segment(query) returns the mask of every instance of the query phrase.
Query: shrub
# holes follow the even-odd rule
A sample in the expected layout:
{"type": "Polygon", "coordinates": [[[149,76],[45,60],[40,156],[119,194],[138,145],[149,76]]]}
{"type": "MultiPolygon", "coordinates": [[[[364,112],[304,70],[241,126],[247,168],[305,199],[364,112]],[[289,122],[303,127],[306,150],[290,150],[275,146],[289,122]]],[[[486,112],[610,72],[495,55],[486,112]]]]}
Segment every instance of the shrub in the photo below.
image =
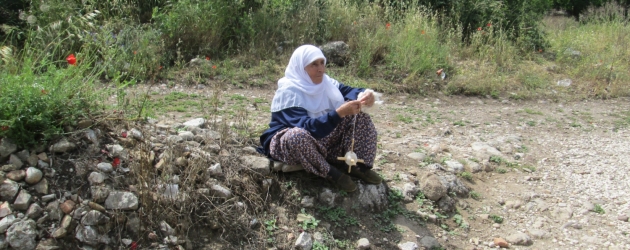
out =
{"type": "MultiPolygon", "coordinates": [[[[24,146],[33,146],[63,132],[64,126],[71,125],[80,118],[86,116],[97,107],[96,103],[98,94],[93,85],[97,72],[92,72],[87,63],[59,68],[52,61],[38,66],[32,64],[32,57],[21,58],[24,62],[23,67],[17,72],[0,71],[0,78],[4,80],[0,85],[0,129],[0,137],[7,137],[12,139],[18,144],[24,146]]],[[[86,60],[81,56],[86,55],[89,59],[89,55],[81,53],[77,55],[79,61],[86,60]]]]}

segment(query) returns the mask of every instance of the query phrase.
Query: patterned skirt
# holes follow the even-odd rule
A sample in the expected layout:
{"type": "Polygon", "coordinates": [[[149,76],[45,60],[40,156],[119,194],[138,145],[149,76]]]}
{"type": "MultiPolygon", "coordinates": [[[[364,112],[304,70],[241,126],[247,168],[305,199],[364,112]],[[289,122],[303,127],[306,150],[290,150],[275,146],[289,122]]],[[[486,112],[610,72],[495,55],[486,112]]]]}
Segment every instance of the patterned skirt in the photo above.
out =
{"type": "Polygon", "coordinates": [[[288,128],[277,132],[272,139],[270,145],[270,154],[272,158],[293,165],[301,164],[305,170],[322,177],[326,177],[332,164],[345,164],[344,161],[337,160],[337,157],[342,157],[351,149],[352,137],[354,136],[354,151],[359,159],[363,159],[365,167],[372,168],[377,148],[377,131],[369,115],[365,113],[358,113],[354,122],[355,116],[348,116],[344,117],[338,126],[327,136],[320,139],[316,139],[307,131],[301,128],[288,128]]]}

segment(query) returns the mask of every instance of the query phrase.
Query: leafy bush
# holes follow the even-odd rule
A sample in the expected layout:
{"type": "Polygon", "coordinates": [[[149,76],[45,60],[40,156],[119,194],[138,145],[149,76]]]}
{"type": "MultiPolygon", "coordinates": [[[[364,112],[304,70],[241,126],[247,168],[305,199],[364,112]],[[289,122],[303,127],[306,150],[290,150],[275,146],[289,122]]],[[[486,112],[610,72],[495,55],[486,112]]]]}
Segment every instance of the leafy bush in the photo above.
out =
{"type": "MultiPolygon", "coordinates": [[[[98,92],[94,88],[93,83],[97,74],[89,69],[89,63],[59,68],[52,61],[40,66],[31,66],[32,58],[23,58],[25,67],[16,72],[0,71],[0,77],[3,81],[0,86],[0,137],[7,137],[12,139],[20,145],[33,146],[63,132],[64,125],[72,125],[80,118],[86,116],[97,107],[98,92]]],[[[78,60],[82,60],[82,54],[77,54],[78,60]]]]}

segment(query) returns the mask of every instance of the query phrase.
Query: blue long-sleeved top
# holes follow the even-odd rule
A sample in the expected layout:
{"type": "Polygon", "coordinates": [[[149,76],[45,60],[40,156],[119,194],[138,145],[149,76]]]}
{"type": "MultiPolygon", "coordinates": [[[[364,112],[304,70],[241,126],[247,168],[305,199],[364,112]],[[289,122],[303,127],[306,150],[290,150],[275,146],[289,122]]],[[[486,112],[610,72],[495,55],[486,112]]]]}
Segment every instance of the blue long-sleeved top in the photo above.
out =
{"type": "MultiPolygon", "coordinates": [[[[269,148],[271,140],[276,133],[286,128],[290,128],[297,127],[302,128],[309,132],[314,138],[319,139],[324,137],[331,133],[341,121],[341,117],[337,114],[336,110],[331,111],[324,115],[314,118],[309,117],[306,109],[299,107],[293,107],[274,112],[271,113],[271,120],[269,124],[269,128],[261,135],[260,140],[261,146],[257,149],[259,153],[266,155],[267,157],[271,157],[269,148]]],[[[357,100],[358,94],[365,90],[362,88],[354,88],[340,83],[338,88],[346,101],[351,100],[357,100]]]]}

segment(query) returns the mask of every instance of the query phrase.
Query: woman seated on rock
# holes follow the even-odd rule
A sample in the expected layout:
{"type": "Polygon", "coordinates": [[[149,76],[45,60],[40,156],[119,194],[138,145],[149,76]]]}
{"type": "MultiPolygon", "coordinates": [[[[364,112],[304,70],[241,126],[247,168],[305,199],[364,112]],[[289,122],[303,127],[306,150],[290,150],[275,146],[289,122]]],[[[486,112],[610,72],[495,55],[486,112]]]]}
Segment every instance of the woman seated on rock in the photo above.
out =
{"type": "Polygon", "coordinates": [[[347,174],[347,170],[338,170],[332,165],[348,166],[336,158],[351,150],[352,136],[355,140],[354,151],[359,159],[363,159],[365,163],[359,163],[351,169],[350,175],[361,179],[368,183],[377,184],[383,182],[378,174],[371,170],[375,158],[377,143],[377,132],[369,115],[361,111],[361,107],[372,107],[376,101],[374,91],[346,86],[325,74],[326,59],[321,50],[313,45],[303,45],[295,50],[285,71],[285,76],[278,81],[278,87],[271,105],[271,121],[267,130],[260,137],[261,146],[258,151],[273,159],[292,165],[301,164],[306,171],[333,181],[339,188],[347,192],[354,192],[358,187],[347,174]],[[362,99],[357,100],[360,94],[362,99]]]}

